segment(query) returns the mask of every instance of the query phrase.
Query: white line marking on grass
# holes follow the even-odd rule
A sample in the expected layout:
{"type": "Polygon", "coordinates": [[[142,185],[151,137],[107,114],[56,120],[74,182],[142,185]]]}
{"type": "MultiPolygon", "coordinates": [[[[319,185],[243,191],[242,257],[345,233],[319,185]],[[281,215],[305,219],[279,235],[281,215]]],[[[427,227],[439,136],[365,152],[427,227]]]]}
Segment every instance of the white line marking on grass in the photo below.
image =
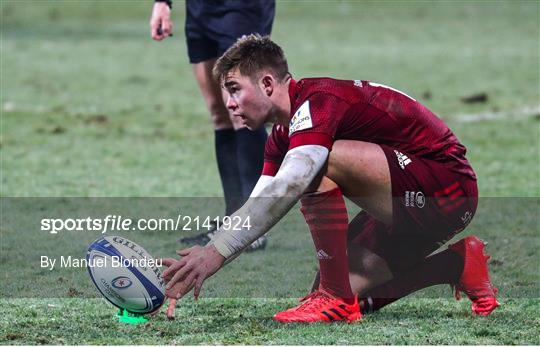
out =
{"type": "Polygon", "coordinates": [[[459,114],[451,118],[453,118],[459,122],[467,123],[472,122],[476,122],[486,120],[509,119],[524,119],[540,114],[540,105],[532,106],[531,105],[511,110],[499,111],[489,111],[477,113],[467,114],[459,114]]]}

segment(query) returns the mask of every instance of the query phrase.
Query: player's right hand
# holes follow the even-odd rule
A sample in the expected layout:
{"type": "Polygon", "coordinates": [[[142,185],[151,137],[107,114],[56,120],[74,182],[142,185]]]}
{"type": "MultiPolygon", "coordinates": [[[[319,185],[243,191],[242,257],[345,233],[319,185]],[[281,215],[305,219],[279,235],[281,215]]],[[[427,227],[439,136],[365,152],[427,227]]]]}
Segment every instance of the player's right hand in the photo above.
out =
{"type": "Polygon", "coordinates": [[[170,19],[170,9],[166,2],[155,2],[154,5],[151,18],[150,20],[151,36],[154,40],[161,41],[167,37],[172,35],[172,23],[170,19]]]}
{"type": "MultiPolygon", "coordinates": [[[[177,303],[179,297],[182,297],[192,289],[195,283],[193,280],[191,283],[182,282],[178,282],[171,288],[166,290],[165,294],[169,302],[168,307],[167,305],[166,315],[168,319],[174,319],[174,313],[177,303]]],[[[162,264],[168,268],[175,264],[179,260],[171,258],[162,258],[162,264]]],[[[163,277],[168,282],[172,278],[173,274],[168,275],[170,276],[163,277]]]]}

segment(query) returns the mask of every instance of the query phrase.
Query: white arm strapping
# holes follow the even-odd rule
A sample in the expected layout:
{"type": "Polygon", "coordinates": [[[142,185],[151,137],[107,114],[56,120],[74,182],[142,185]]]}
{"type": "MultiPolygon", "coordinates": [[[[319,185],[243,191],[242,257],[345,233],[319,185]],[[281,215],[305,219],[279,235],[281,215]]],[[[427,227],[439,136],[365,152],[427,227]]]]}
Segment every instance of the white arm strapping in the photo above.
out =
{"type": "Polygon", "coordinates": [[[236,255],[269,230],[292,208],[325,164],[329,152],[327,148],[319,145],[305,145],[294,148],[287,153],[279,170],[275,177],[261,176],[248,201],[235,213],[231,217],[239,216],[243,222],[249,216],[251,228],[240,228],[236,230],[226,230],[220,229],[216,234],[211,243],[215,246],[219,253],[228,259],[236,255]]]}
{"type": "Polygon", "coordinates": [[[250,195],[250,197],[256,197],[260,196],[261,191],[274,179],[274,176],[261,175],[250,195]]]}

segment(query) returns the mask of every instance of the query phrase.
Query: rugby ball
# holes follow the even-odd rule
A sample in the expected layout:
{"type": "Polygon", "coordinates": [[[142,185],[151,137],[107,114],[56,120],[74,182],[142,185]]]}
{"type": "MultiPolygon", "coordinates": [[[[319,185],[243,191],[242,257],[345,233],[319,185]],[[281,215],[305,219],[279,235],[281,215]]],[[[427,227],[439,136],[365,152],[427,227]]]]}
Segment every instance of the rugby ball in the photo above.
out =
{"type": "Polygon", "coordinates": [[[137,244],[121,236],[106,236],[96,240],[89,245],[86,258],[88,272],[93,282],[101,294],[112,304],[133,313],[145,314],[155,311],[162,305],[165,299],[165,284],[159,267],[161,262],[153,259],[146,250],[137,244]]]}

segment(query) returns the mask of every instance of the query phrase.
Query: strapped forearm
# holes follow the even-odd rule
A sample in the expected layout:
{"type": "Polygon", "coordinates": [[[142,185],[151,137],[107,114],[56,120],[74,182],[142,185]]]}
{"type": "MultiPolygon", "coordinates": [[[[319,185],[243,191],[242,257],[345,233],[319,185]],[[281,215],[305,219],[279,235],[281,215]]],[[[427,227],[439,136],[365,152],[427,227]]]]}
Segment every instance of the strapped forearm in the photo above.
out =
{"type": "Polygon", "coordinates": [[[269,230],[291,209],[324,165],[328,156],[328,149],[322,146],[308,145],[294,148],[288,152],[276,176],[272,178],[268,176],[262,176],[248,201],[235,213],[231,216],[233,220],[237,216],[244,222],[248,217],[251,225],[232,230],[226,230],[221,228],[211,242],[221,254],[227,259],[239,253],[250,244],[269,230]]]}

